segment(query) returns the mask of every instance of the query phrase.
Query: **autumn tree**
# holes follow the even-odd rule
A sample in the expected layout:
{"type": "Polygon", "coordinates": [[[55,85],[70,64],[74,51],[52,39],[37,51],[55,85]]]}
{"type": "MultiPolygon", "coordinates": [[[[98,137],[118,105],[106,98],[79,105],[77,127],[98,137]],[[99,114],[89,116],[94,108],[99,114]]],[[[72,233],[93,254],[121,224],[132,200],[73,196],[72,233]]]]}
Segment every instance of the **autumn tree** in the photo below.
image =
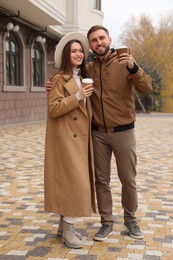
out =
{"type": "Polygon", "coordinates": [[[161,74],[161,103],[163,112],[173,112],[173,16],[171,15],[169,16],[161,19],[160,21],[158,33],[158,40],[160,43],[160,55],[162,55],[162,59],[161,74]]]}
{"type": "Polygon", "coordinates": [[[128,23],[125,24],[124,31],[120,37],[120,42],[131,47],[134,56],[140,66],[151,76],[153,84],[153,92],[149,95],[141,97],[145,105],[147,105],[147,101],[150,100],[150,110],[160,111],[167,112],[173,112],[173,78],[172,74],[173,68],[173,59],[171,59],[173,56],[173,20],[172,15],[161,19],[159,24],[157,28],[153,26],[152,21],[147,15],[142,15],[138,20],[133,16],[128,23]]]}

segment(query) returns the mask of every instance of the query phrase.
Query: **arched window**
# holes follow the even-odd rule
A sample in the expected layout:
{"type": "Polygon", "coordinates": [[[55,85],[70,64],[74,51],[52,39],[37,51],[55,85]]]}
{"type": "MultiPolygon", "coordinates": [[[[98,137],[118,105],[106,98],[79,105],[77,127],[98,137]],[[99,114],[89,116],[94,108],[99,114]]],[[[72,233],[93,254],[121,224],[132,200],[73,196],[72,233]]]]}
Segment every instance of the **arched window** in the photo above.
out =
{"type": "Polygon", "coordinates": [[[40,45],[38,43],[34,43],[32,50],[32,80],[33,84],[32,85],[36,87],[42,87],[43,85],[43,54],[40,45]]]}
{"type": "Polygon", "coordinates": [[[25,59],[24,50],[24,43],[22,38],[20,32],[17,32],[9,31],[4,34],[3,43],[4,65],[3,63],[4,74],[4,78],[3,91],[11,92],[15,91],[19,92],[23,92],[26,91],[25,80],[25,76],[24,74],[25,70],[25,66],[24,57],[25,59]]]}
{"type": "Polygon", "coordinates": [[[20,50],[18,42],[14,34],[15,33],[12,33],[8,32],[5,39],[5,43],[6,61],[6,85],[19,86],[21,85],[20,78],[20,50]]]}

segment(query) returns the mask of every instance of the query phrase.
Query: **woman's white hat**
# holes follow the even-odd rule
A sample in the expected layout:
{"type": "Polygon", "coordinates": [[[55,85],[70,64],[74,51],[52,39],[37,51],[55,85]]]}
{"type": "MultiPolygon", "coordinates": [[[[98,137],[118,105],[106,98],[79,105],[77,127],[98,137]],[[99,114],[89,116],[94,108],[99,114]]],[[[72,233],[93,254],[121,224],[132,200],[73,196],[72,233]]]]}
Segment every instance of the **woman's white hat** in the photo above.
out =
{"type": "Polygon", "coordinates": [[[56,47],[54,55],[55,67],[60,68],[60,67],[62,60],[62,52],[65,46],[69,41],[74,40],[78,40],[82,45],[84,49],[85,59],[87,59],[89,52],[89,46],[87,37],[83,34],[78,32],[72,32],[67,34],[59,41],[59,42],[56,47]]]}

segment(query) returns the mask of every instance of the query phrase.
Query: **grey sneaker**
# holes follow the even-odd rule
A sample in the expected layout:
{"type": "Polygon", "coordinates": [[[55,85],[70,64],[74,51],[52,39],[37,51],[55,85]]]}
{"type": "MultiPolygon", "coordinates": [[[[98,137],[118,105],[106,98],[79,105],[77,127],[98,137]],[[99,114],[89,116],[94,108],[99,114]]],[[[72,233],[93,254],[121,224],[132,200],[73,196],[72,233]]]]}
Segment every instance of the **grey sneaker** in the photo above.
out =
{"type": "Polygon", "coordinates": [[[126,222],[128,221],[124,222],[124,226],[125,228],[128,232],[131,237],[138,239],[143,239],[144,235],[140,228],[135,220],[129,222],[126,222]]]}
{"type": "Polygon", "coordinates": [[[94,239],[94,240],[99,241],[103,241],[107,239],[109,235],[111,235],[113,230],[113,226],[108,224],[103,224],[98,232],[95,234],[94,239]]]}

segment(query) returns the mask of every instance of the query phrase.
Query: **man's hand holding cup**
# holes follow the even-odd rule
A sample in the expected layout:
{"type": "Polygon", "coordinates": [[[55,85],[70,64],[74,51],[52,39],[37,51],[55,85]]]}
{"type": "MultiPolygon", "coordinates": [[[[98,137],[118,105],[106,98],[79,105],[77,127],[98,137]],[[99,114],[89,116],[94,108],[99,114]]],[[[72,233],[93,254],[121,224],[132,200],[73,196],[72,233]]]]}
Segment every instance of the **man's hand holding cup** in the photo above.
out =
{"type": "Polygon", "coordinates": [[[131,53],[131,49],[129,47],[125,46],[121,46],[117,48],[116,47],[116,51],[119,63],[122,64],[127,65],[129,69],[133,68],[134,64],[134,60],[132,55],[131,53]]]}

